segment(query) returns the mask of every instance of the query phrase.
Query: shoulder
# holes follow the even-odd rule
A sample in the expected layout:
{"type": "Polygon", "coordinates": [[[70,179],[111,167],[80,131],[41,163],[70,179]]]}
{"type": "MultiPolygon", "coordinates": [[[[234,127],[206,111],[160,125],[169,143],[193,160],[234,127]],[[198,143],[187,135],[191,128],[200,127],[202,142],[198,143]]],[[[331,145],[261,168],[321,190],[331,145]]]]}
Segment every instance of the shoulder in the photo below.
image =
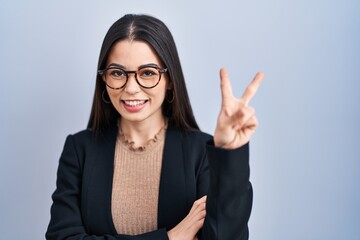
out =
{"type": "Polygon", "coordinates": [[[70,133],[67,135],[73,138],[88,138],[92,136],[93,135],[93,131],[92,133],[91,129],[83,129],[76,132],[70,133]]]}
{"type": "Polygon", "coordinates": [[[118,131],[117,126],[112,126],[107,129],[106,129],[102,135],[97,135],[90,129],[85,129],[69,135],[68,134],[67,141],[71,141],[75,146],[80,147],[92,147],[104,145],[114,142],[116,138],[117,134],[118,131]]]}
{"type": "Polygon", "coordinates": [[[68,135],[66,139],[66,142],[70,143],[75,146],[87,145],[88,144],[92,142],[96,139],[96,137],[90,129],[85,129],[68,135]]]}
{"type": "Polygon", "coordinates": [[[185,130],[178,128],[170,126],[167,131],[167,142],[177,145],[181,144],[183,147],[192,149],[196,149],[201,151],[201,149],[205,149],[207,143],[213,139],[212,135],[206,133],[199,130],[185,130]]]}
{"type": "Polygon", "coordinates": [[[98,136],[91,130],[87,129],[68,135],[67,139],[66,139],[63,152],[65,156],[69,154],[77,158],[80,166],[84,166],[85,162],[89,163],[103,159],[103,157],[113,153],[115,146],[117,134],[117,127],[111,127],[105,131],[103,135],[98,136]]]}
{"type": "Polygon", "coordinates": [[[96,137],[92,130],[90,129],[86,129],[70,134],[69,135],[69,136],[76,140],[80,141],[82,140],[86,140],[95,139],[96,137]]]}
{"type": "Polygon", "coordinates": [[[183,138],[187,141],[194,143],[205,143],[212,139],[213,138],[212,135],[209,134],[201,131],[199,130],[192,130],[190,131],[184,131],[182,132],[183,138]]]}

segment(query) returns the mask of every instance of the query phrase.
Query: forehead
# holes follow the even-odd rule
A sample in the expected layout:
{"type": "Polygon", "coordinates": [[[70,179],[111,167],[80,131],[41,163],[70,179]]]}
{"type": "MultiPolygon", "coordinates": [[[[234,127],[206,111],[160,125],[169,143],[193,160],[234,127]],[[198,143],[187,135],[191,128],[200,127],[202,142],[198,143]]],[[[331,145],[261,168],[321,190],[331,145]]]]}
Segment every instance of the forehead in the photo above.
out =
{"type": "Polygon", "coordinates": [[[142,65],[151,63],[156,64],[160,67],[160,61],[156,53],[150,45],[144,41],[132,40],[125,39],[118,42],[113,46],[108,57],[108,64],[116,63],[122,65],[128,69],[136,68],[142,65]]]}

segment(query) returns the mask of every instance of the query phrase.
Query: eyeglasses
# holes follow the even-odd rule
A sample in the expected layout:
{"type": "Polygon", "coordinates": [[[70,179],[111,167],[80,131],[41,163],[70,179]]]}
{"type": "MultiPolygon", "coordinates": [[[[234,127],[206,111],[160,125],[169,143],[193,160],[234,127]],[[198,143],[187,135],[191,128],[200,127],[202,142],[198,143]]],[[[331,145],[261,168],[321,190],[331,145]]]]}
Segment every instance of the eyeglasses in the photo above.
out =
{"type": "Polygon", "coordinates": [[[111,65],[103,70],[98,70],[98,74],[102,76],[105,83],[109,88],[115,89],[119,89],[123,88],[126,84],[128,80],[130,74],[135,74],[135,78],[137,83],[142,87],[148,89],[156,87],[160,83],[162,73],[166,73],[168,68],[161,68],[155,65],[151,65],[147,65],[141,66],[138,70],[134,71],[127,71],[123,70],[120,66],[115,65],[111,65]]]}

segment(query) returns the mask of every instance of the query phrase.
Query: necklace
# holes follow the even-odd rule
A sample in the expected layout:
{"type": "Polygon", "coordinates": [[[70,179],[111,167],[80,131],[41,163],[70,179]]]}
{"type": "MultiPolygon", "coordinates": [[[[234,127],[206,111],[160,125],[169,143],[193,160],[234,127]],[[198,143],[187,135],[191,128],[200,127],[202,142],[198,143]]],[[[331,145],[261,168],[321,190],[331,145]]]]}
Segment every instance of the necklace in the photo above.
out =
{"type": "Polygon", "coordinates": [[[124,144],[131,150],[136,151],[144,151],[151,146],[161,139],[165,136],[165,132],[167,128],[168,123],[167,119],[164,124],[154,136],[146,141],[145,144],[139,146],[135,146],[135,142],[125,135],[120,125],[120,120],[118,124],[119,129],[118,140],[119,140],[124,144]]]}

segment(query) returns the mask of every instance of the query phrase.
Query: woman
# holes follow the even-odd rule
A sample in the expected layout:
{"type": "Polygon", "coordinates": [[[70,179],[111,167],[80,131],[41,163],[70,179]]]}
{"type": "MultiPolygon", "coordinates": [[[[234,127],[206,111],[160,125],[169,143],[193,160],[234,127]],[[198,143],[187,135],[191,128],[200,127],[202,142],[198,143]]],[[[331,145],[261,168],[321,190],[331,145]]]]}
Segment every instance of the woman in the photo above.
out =
{"type": "Polygon", "coordinates": [[[179,59],[174,41],[168,28],[158,19],[144,15],[126,15],[113,24],[106,35],[100,53],[96,86],[88,129],[67,137],[63,152],[60,158],[57,179],[57,187],[52,197],[51,218],[46,235],[46,239],[184,239],[248,239],[248,230],[247,223],[250,216],[252,201],[252,189],[249,180],[249,163],[248,142],[257,127],[257,121],[253,109],[247,105],[255,94],[263,77],[261,73],[257,75],[239,100],[233,97],[227,71],[221,68],[220,74],[221,80],[222,102],[214,137],[200,131],[192,112],[179,59]]]}

